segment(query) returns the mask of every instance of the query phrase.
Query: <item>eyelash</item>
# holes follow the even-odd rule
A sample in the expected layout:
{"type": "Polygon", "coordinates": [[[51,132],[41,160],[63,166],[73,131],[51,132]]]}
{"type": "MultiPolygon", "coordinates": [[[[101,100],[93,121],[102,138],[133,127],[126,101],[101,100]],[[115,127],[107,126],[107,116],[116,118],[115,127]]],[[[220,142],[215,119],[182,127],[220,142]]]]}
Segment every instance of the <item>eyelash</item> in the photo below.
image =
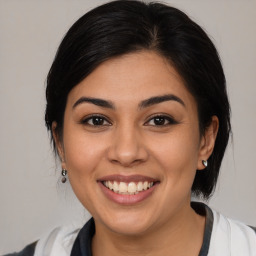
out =
{"type": "MultiPolygon", "coordinates": [[[[171,117],[166,115],[160,114],[153,116],[143,125],[150,126],[158,126],[158,127],[162,126],[166,127],[165,126],[177,124],[178,122],[171,117]],[[150,124],[151,121],[155,122],[153,123],[155,124],[150,124]],[[157,124],[155,123],[160,122],[157,124]],[[167,124],[166,122],[167,120],[167,124]]],[[[98,115],[94,114],[94,115],[89,116],[82,120],[81,122],[83,125],[94,126],[99,126],[97,127],[104,126],[111,126],[112,124],[106,117],[102,115],[98,115]],[[96,124],[94,123],[95,121],[100,123],[96,124]],[[91,122],[91,123],[88,122],[92,121],[91,122]],[[106,123],[107,121],[107,125],[106,123]]]]}
{"type": "Polygon", "coordinates": [[[93,114],[95,115],[91,115],[83,119],[81,122],[83,125],[94,126],[109,126],[113,125],[111,123],[105,116],[101,115],[93,114]],[[96,119],[101,119],[99,120],[103,122],[104,123],[102,124],[94,124],[93,121],[96,121],[96,119]],[[91,124],[89,123],[91,120],[92,122],[91,124]],[[103,124],[106,122],[107,122],[107,124],[103,124]]]}
{"type": "Polygon", "coordinates": [[[150,118],[145,124],[145,125],[150,126],[159,126],[157,127],[163,126],[163,127],[176,124],[178,123],[175,119],[167,115],[159,114],[157,115],[156,115],[150,118]],[[159,122],[160,120],[160,124],[155,124],[157,123],[151,124],[150,123],[151,121],[158,122],[159,122]],[[166,122],[167,120],[167,124],[166,122]],[[157,120],[158,118],[158,121],[157,120]],[[162,123],[163,122],[165,123],[162,123]]]}

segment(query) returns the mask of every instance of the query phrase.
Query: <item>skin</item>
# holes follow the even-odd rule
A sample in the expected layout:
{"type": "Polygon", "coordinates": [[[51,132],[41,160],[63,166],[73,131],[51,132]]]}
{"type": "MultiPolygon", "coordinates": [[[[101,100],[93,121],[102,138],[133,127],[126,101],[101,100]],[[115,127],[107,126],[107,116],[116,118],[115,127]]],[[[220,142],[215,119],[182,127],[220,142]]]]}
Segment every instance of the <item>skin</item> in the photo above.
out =
{"type": "MultiPolygon", "coordinates": [[[[64,117],[63,137],[61,139],[55,133],[55,139],[62,162],[62,167],[68,170],[68,176],[73,189],[77,197],[94,218],[96,227],[96,231],[92,245],[93,255],[176,255],[189,256],[198,255],[203,241],[205,218],[196,214],[190,206],[191,188],[197,170],[205,171],[201,160],[207,160],[212,153],[218,128],[218,117],[212,117],[212,122],[206,130],[205,135],[200,135],[199,130],[197,106],[194,98],[185,87],[182,79],[173,67],[162,57],[152,51],[142,51],[111,59],[103,63],[81,82],[71,90],[68,96],[64,117]],[[114,174],[127,176],[132,175],[142,175],[153,178],[158,181],[151,195],[139,203],[128,205],[119,204],[107,198],[100,187],[98,180],[105,176],[114,174]],[[149,98],[171,94],[182,101],[169,100],[143,107],[141,103],[149,98]],[[75,103],[82,97],[99,98],[111,103],[113,108],[98,106],[90,102],[75,103]],[[100,125],[95,125],[96,119],[89,119],[95,114],[100,116],[100,125]],[[161,124],[157,123],[156,115],[161,115],[161,124]]],[[[58,124],[53,123],[53,133],[58,124]]]]}

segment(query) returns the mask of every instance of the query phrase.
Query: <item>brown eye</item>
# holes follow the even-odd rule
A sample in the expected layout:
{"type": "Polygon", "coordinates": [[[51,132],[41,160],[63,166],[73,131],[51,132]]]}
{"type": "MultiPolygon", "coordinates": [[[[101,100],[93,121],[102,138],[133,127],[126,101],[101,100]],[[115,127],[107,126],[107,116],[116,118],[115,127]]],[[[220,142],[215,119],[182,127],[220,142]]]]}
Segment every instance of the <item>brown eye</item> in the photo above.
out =
{"type": "Polygon", "coordinates": [[[82,123],[87,125],[94,126],[106,126],[111,125],[110,123],[105,117],[101,116],[91,116],[87,118],[82,121],[82,123]]]}
{"type": "Polygon", "coordinates": [[[104,123],[104,119],[100,117],[93,117],[92,119],[91,117],[90,123],[93,125],[103,125],[104,123]]]}
{"type": "Polygon", "coordinates": [[[162,117],[157,117],[153,119],[154,124],[157,125],[162,125],[166,124],[166,118],[162,117]]]}
{"type": "Polygon", "coordinates": [[[177,123],[172,117],[163,115],[157,115],[159,116],[155,116],[148,121],[147,121],[146,125],[153,126],[164,126],[173,124],[177,124],[177,123]]]}

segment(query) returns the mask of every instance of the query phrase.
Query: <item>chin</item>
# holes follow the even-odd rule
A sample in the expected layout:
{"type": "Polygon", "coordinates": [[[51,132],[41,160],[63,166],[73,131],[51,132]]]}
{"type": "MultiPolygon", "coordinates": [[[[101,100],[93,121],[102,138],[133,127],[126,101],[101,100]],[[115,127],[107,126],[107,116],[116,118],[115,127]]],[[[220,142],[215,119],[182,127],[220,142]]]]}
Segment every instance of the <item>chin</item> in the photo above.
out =
{"type": "Polygon", "coordinates": [[[128,212],[130,211],[127,211],[123,214],[114,215],[109,219],[101,219],[101,223],[103,223],[105,227],[106,227],[113,232],[121,235],[132,236],[134,236],[142,234],[148,231],[153,224],[154,224],[155,220],[154,220],[148,216],[149,217],[145,217],[145,213],[143,214],[133,214],[128,212]]]}
{"type": "Polygon", "coordinates": [[[137,236],[145,234],[149,229],[149,225],[136,222],[131,224],[132,223],[125,221],[127,222],[118,222],[112,225],[114,226],[110,227],[112,232],[114,232],[120,235],[129,236],[137,236]]]}

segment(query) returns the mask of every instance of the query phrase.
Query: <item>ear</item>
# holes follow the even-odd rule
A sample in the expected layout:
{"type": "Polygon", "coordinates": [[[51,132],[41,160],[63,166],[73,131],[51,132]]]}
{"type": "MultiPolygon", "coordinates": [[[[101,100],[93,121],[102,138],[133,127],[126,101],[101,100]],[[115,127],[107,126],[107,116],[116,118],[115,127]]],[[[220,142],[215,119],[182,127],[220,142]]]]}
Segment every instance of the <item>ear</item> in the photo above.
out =
{"type": "Polygon", "coordinates": [[[52,124],[52,132],[54,140],[58,153],[59,156],[61,161],[62,167],[62,169],[66,169],[65,164],[65,157],[63,145],[62,141],[59,134],[58,135],[57,128],[57,122],[54,121],[52,124]]]}
{"type": "Polygon", "coordinates": [[[198,159],[197,169],[199,170],[203,170],[205,167],[202,161],[204,160],[205,162],[210,157],[213,151],[217,135],[219,126],[219,121],[217,116],[212,116],[212,119],[210,124],[206,129],[204,133],[201,138],[198,159]]]}

